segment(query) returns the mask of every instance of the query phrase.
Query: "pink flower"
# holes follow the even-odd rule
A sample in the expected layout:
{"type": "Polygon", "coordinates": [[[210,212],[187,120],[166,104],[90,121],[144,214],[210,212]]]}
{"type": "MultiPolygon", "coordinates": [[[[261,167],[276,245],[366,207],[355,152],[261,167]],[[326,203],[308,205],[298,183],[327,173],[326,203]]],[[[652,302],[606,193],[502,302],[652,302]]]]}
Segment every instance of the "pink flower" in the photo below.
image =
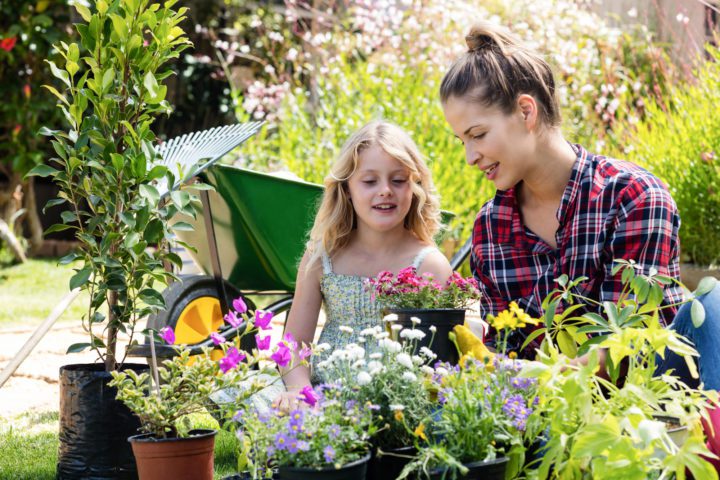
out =
{"type": "Polygon", "coordinates": [[[255,335],[256,343],[258,350],[268,350],[270,347],[271,340],[271,336],[269,335],[265,337],[260,337],[260,335],[255,335]]]}
{"type": "Polygon", "coordinates": [[[227,350],[225,357],[219,360],[220,370],[224,373],[236,367],[241,361],[245,359],[245,354],[238,351],[237,347],[232,347],[227,350]]]}
{"type": "Polygon", "coordinates": [[[311,385],[306,385],[301,391],[298,398],[313,408],[316,405],[320,397],[313,389],[311,385]]]}
{"type": "Polygon", "coordinates": [[[238,314],[242,314],[246,312],[248,310],[247,306],[242,297],[238,297],[237,299],[233,300],[232,304],[234,309],[238,314]]]}
{"type": "Polygon", "coordinates": [[[292,350],[296,350],[297,348],[297,343],[292,334],[290,333],[286,333],[283,337],[283,339],[292,350]]]}
{"type": "Polygon", "coordinates": [[[298,354],[300,360],[304,360],[312,355],[312,350],[308,347],[306,346],[301,349],[298,354]]]}
{"type": "Polygon", "coordinates": [[[224,341],[226,341],[224,337],[215,332],[210,333],[210,337],[215,345],[219,345],[226,342],[224,341]]]}
{"type": "Polygon", "coordinates": [[[284,367],[288,365],[292,359],[292,354],[290,348],[282,342],[279,342],[277,350],[269,357],[280,367],[284,367]]]}
{"type": "Polygon", "coordinates": [[[176,339],[175,334],[171,326],[167,326],[163,328],[162,328],[159,333],[160,337],[168,344],[174,344],[176,339]]]}
{"type": "Polygon", "coordinates": [[[270,323],[273,317],[273,312],[265,311],[258,309],[255,313],[255,325],[259,328],[264,330],[271,329],[270,323]]]}
{"type": "Polygon", "coordinates": [[[7,37],[9,38],[4,38],[0,40],[0,49],[2,49],[6,51],[6,52],[10,52],[14,47],[16,44],[17,38],[15,37],[7,37]]]}
{"type": "Polygon", "coordinates": [[[235,328],[239,327],[242,322],[242,319],[238,317],[238,316],[234,311],[230,311],[225,315],[224,320],[230,325],[235,328]]]}

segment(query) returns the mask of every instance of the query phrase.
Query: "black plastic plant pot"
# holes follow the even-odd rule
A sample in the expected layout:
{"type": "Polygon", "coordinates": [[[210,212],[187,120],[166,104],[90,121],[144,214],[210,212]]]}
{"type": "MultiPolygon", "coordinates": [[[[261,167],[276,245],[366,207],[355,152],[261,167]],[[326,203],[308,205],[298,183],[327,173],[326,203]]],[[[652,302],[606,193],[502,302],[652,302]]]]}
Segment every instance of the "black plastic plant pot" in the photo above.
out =
{"type": "Polygon", "coordinates": [[[417,453],[417,449],[413,446],[400,447],[400,448],[384,450],[382,455],[378,455],[377,449],[373,449],[372,455],[368,465],[367,480],[389,480],[396,479],[405,467],[417,453]]]}
{"type": "Polygon", "coordinates": [[[457,364],[459,359],[459,355],[454,343],[450,341],[448,336],[455,326],[464,324],[465,314],[465,309],[389,309],[388,313],[396,314],[398,318],[396,322],[406,328],[410,328],[413,326],[411,318],[416,317],[420,319],[421,323],[415,327],[427,335],[418,343],[419,347],[425,346],[429,348],[438,356],[437,360],[457,364]],[[434,335],[430,330],[431,325],[437,329],[434,335]]]}
{"type": "MultiPolygon", "coordinates": [[[[494,460],[473,462],[468,464],[463,464],[468,468],[468,472],[464,475],[457,474],[457,478],[465,480],[504,480],[509,459],[508,457],[501,457],[494,460]]],[[[435,469],[430,471],[430,480],[440,480],[453,478],[451,473],[445,469],[435,469]]]]}
{"type": "Polygon", "coordinates": [[[365,480],[367,472],[367,468],[370,457],[369,453],[362,458],[347,464],[338,469],[332,468],[317,469],[298,467],[280,466],[278,470],[277,479],[280,480],[365,480]]]}
{"type": "MultiPolygon", "coordinates": [[[[139,419],[121,402],[115,399],[117,390],[107,385],[112,379],[111,373],[105,372],[104,364],[75,364],[60,367],[60,376],[59,445],[57,469],[57,479],[111,480],[138,479],[137,470],[132,450],[127,438],[138,433],[140,425],[139,419]]],[[[139,373],[149,370],[148,365],[136,364],[124,364],[122,370],[131,369],[139,373]]]]}

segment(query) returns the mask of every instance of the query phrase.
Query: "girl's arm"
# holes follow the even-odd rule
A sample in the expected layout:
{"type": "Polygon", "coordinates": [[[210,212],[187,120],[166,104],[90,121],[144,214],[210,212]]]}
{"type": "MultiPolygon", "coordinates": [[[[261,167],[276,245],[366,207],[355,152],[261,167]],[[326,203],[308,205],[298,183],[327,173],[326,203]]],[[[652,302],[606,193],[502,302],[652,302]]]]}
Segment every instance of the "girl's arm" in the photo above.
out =
{"type": "MultiPolygon", "coordinates": [[[[313,342],[318,321],[318,317],[322,302],[320,287],[320,281],[322,268],[320,262],[316,262],[311,266],[307,266],[310,255],[306,251],[299,266],[293,303],[286,322],[285,333],[291,334],[298,343],[300,349],[303,343],[308,344],[313,342]]],[[[276,403],[278,408],[288,410],[296,408],[297,402],[296,398],[301,389],[310,384],[310,368],[301,364],[293,368],[291,365],[299,363],[296,350],[292,363],[286,368],[281,368],[281,372],[287,391],[279,397],[276,403]]]]}
{"type": "Polygon", "coordinates": [[[434,250],[429,253],[419,266],[417,274],[421,275],[424,273],[429,273],[433,275],[433,279],[439,283],[444,284],[452,274],[452,269],[446,257],[438,250],[434,250]]]}

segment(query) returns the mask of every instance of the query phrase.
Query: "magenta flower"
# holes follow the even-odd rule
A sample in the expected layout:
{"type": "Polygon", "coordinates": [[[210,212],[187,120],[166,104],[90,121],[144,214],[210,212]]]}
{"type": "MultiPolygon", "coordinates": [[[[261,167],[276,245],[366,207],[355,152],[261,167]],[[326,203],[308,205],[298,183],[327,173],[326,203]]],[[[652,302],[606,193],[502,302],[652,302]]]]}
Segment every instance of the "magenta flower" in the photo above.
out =
{"type": "Polygon", "coordinates": [[[291,333],[286,333],[283,337],[284,340],[287,344],[292,350],[296,350],[297,348],[297,343],[291,333]]]}
{"type": "Polygon", "coordinates": [[[174,344],[176,339],[175,334],[171,326],[167,326],[163,328],[162,328],[159,333],[160,337],[168,344],[174,344]]]}
{"type": "Polygon", "coordinates": [[[238,315],[233,311],[229,311],[224,317],[225,322],[235,328],[239,327],[242,322],[242,319],[238,317],[238,315]]]}
{"type": "Polygon", "coordinates": [[[270,347],[271,340],[271,336],[269,335],[265,337],[261,337],[260,335],[255,335],[256,343],[258,350],[268,350],[270,347]]]}
{"type": "Polygon", "coordinates": [[[292,353],[290,349],[284,342],[279,342],[277,350],[269,357],[280,367],[284,367],[288,365],[292,359],[292,353]]]}
{"type": "Polygon", "coordinates": [[[304,360],[312,355],[312,351],[309,347],[305,346],[299,351],[298,355],[300,360],[304,360]]]}
{"type": "Polygon", "coordinates": [[[238,297],[237,299],[233,300],[233,307],[235,311],[239,314],[243,314],[243,313],[247,312],[247,306],[242,297],[238,297]]]}
{"type": "Polygon", "coordinates": [[[316,405],[320,397],[314,390],[311,385],[306,385],[301,391],[298,398],[313,408],[316,405]]]}
{"type": "Polygon", "coordinates": [[[219,360],[220,370],[224,373],[236,367],[241,361],[245,359],[245,354],[241,352],[240,353],[236,347],[232,347],[227,350],[225,357],[219,360]]]}
{"type": "Polygon", "coordinates": [[[211,338],[214,345],[219,345],[223,343],[226,341],[224,337],[215,332],[210,333],[210,338],[211,338]]]}
{"type": "Polygon", "coordinates": [[[271,329],[270,323],[273,317],[273,312],[265,311],[258,309],[255,313],[255,325],[259,328],[264,330],[271,329]]]}

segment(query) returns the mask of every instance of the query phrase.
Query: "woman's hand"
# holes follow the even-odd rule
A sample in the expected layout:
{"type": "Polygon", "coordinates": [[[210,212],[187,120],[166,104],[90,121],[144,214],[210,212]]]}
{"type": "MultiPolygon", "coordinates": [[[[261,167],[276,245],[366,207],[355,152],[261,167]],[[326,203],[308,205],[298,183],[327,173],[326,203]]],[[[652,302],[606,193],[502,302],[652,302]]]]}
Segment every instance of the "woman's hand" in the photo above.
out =
{"type": "Polygon", "coordinates": [[[303,409],[308,407],[307,404],[299,399],[301,389],[289,388],[288,390],[280,394],[273,403],[273,407],[286,413],[298,409],[303,409]]]}

